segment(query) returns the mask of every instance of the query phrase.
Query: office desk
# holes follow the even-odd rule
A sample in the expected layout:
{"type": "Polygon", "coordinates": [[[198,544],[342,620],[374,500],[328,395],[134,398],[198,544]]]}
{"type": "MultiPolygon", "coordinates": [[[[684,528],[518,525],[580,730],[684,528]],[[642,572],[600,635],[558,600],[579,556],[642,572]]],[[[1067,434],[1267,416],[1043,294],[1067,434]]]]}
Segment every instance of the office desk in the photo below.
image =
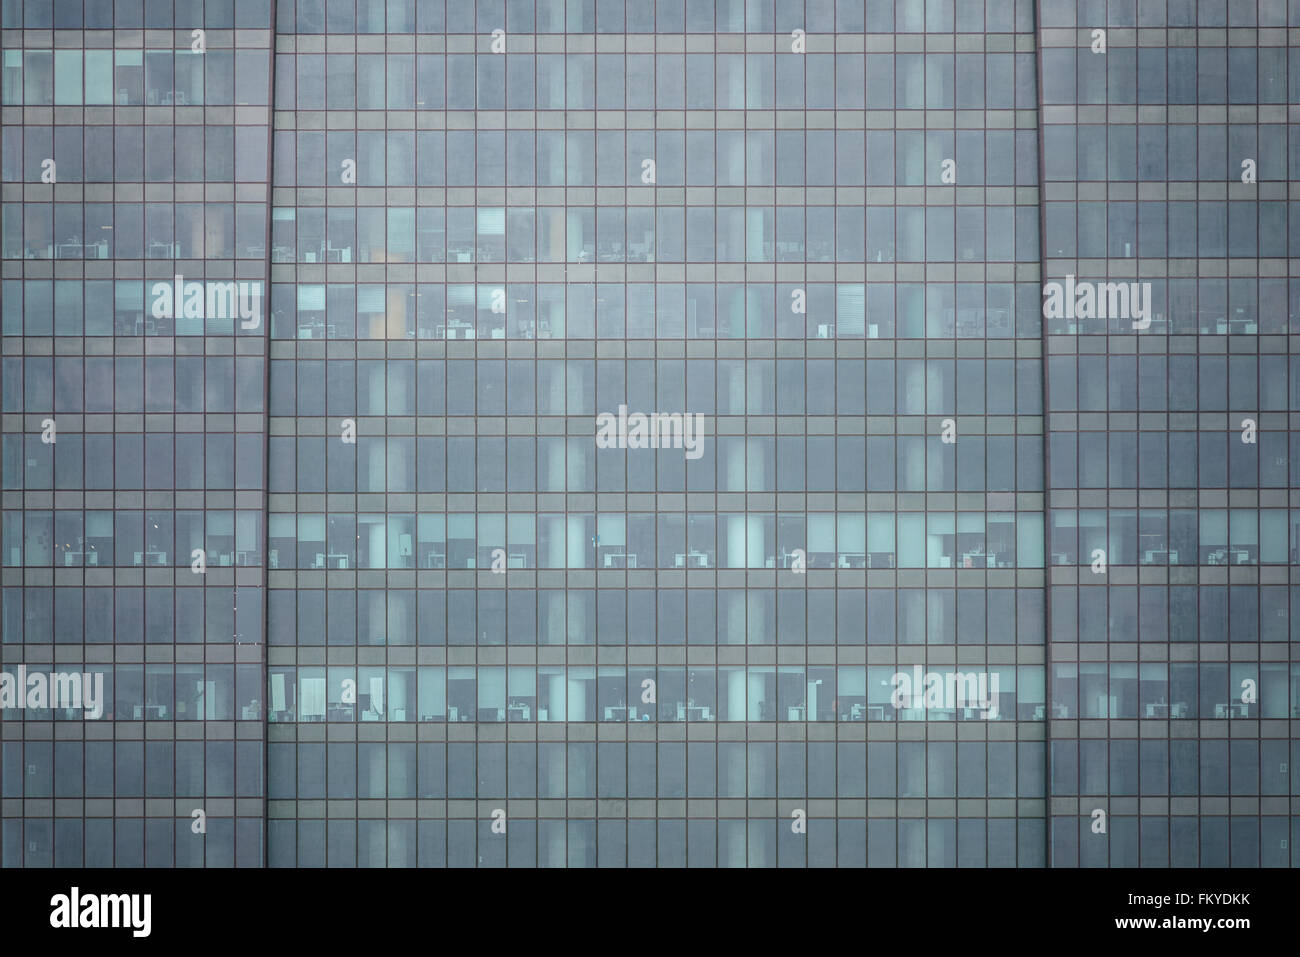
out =
{"type": "Polygon", "coordinates": [[[710,709],[706,706],[688,706],[686,709],[686,718],[690,721],[708,721],[712,720],[712,715],[710,709]]]}
{"type": "Polygon", "coordinates": [[[604,557],[604,567],[612,567],[637,568],[637,558],[636,554],[619,553],[607,553],[604,557]],[[615,559],[621,559],[623,563],[620,567],[611,565],[615,559]]]}
{"type": "Polygon", "coordinates": [[[1248,716],[1248,705],[1241,703],[1215,704],[1215,718],[1230,718],[1237,717],[1244,718],[1248,716]]]}
{"type": "Polygon", "coordinates": [[[336,337],[336,329],[333,323],[327,324],[322,321],[313,320],[298,325],[298,339],[320,339],[336,337]]]}

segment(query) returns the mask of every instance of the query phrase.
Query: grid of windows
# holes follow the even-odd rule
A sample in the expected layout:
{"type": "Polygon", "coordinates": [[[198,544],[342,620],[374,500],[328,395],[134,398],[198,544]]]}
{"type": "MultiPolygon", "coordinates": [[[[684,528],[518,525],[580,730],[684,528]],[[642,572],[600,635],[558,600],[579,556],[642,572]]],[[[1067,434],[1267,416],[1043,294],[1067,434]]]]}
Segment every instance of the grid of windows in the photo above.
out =
{"type": "Polygon", "coordinates": [[[1297,561],[1295,526],[1284,513],[1291,500],[1289,333],[1295,316],[1288,259],[1291,212],[1286,179],[1296,177],[1284,103],[1293,98],[1297,62],[1285,28],[1295,4],[1182,2],[1103,5],[1049,1],[1041,9],[1044,279],[1149,284],[1150,315],[1045,319],[1049,584],[1050,861],[1057,866],[1286,866],[1296,830],[1288,799],[1292,717],[1300,716],[1285,687],[1292,647],[1289,566],[1297,561]],[[1109,817],[1104,833],[1096,833],[1097,810],[1109,817]]]}
{"type": "Polygon", "coordinates": [[[1286,108],[1300,76],[1286,28],[1300,25],[1297,0],[654,0],[113,0],[0,0],[0,664],[67,665],[104,675],[103,720],[51,703],[0,710],[0,860],[6,865],[350,866],[735,865],[1004,866],[1286,864],[1293,852],[1300,672],[1291,660],[1291,572],[1300,550],[1300,459],[1288,436],[1299,386],[1288,338],[1300,295],[1289,268],[1297,158],[1286,108]],[[599,416],[699,416],[698,449],[596,441],[599,416]]]}
{"type": "Polygon", "coordinates": [[[259,866],[265,862],[265,573],[266,323],[241,317],[239,290],[268,283],[272,31],[268,3],[5,2],[0,5],[0,298],[3,527],[0,531],[0,672],[78,672],[103,682],[95,710],[20,696],[0,704],[0,862],[5,866],[259,866]],[[158,290],[178,282],[202,282],[197,308],[160,308],[158,290]],[[204,829],[195,830],[194,810],[205,812],[204,829]]]}
{"type": "Polygon", "coordinates": [[[1042,863],[1045,771],[1043,450],[1034,58],[1029,5],[953,5],[835,4],[516,4],[418,8],[414,37],[389,21],[382,39],[283,7],[278,18],[272,260],[268,548],[271,697],[268,857],[273,864],[1042,863]],[[593,417],[619,409],[702,414],[707,437],[698,459],[675,449],[605,449],[592,442],[593,417]],[[998,682],[985,708],[894,707],[895,672],[957,662],[998,682]],[[820,837],[804,842],[781,819],[808,808],[820,837]],[[508,837],[492,834],[490,811],[508,809],[508,837]]]}

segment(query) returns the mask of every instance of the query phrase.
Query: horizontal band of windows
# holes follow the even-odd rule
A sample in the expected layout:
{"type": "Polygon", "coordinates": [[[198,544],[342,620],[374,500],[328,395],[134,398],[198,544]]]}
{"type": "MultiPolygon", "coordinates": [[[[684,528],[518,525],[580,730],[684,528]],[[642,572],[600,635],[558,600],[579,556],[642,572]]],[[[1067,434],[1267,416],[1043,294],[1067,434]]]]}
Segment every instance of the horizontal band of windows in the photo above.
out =
{"type": "Polygon", "coordinates": [[[5,49],[0,60],[3,82],[0,100],[5,106],[76,105],[157,106],[268,105],[270,96],[270,51],[266,49],[222,49],[216,44],[206,49],[154,50],[5,49]]]}
{"type": "MultiPolygon", "coordinates": [[[[888,663],[929,646],[964,659],[1034,663],[1044,656],[1044,594],[1041,572],[988,581],[984,573],[871,572],[868,587],[824,571],[810,571],[807,582],[697,571],[686,574],[513,573],[508,582],[480,588],[473,573],[372,576],[364,572],[301,573],[285,584],[290,573],[273,573],[263,613],[259,575],[236,589],[215,567],[205,575],[160,576],[120,575],[114,589],[101,574],[83,590],[80,578],[58,585],[58,606],[50,576],[29,573],[26,587],[6,575],[3,641],[46,662],[56,646],[87,645],[86,654],[103,658],[114,643],[135,658],[147,644],[151,661],[260,657],[264,619],[271,623],[266,655],[272,664],[357,661],[432,664],[544,660],[554,662],[631,657],[634,661],[679,664],[686,659],[771,660],[775,652],[786,662],[888,663]]],[[[1285,660],[1288,641],[1300,640],[1300,575],[1290,584],[1200,584],[1197,575],[1169,576],[1176,584],[1137,582],[1112,568],[1109,587],[1095,575],[1081,585],[1052,583],[1051,653],[1056,661],[1101,660],[1106,654],[1135,656],[1140,644],[1143,661],[1225,660],[1228,651],[1268,661],[1285,660]]]]}
{"type": "MultiPolygon", "coordinates": [[[[857,516],[693,513],[689,515],[496,514],[475,515],[271,515],[266,557],[269,568],[365,569],[656,568],[1039,568],[1043,566],[1042,514],[1038,512],[916,514],[880,512],[857,516]]],[[[60,510],[53,512],[6,512],[3,517],[4,567],[185,566],[201,561],[215,565],[262,565],[260,512],[149,512],[113,512],[60,510]]]]}
{"type": "MultiPolygon", "coordinates": [[[[950,682],[955,696],[945,701],[944,675],[930,705],[912,696],[910,682],[899,707],[890,701],[903,679],[891,684],[894,667],[816,667],[784,666],[645,668],[609,666],[531,667],[299,668],[273,666],[269,673],[270,721],[285,721],[636,721],[758,721],[1043,720],[1043,666],[1003,666],[986,672],[965,666],[950,682]]],[[[911,682],[913,669],[903,669],[907,681],[911,682]]]]}
{"type": "MultiPolygon", "coordinates": [[[[272,262],[325,264],[506,263],[852,263],[1034,263],[1038,261],[1038,206],[1018,206],[740,207],[660,207],[422,208],[417,210],[376,207],[330,208],[328,238],[323,209],[299,208],[295,218],[278,217],[272,224],[272,262]]],[[[195,259],[265,259],[265,209],[261,203],[163,204],[46,204],[4,205],[3,258],[16,260],[195,259]]],[[[1254,248],[1240,252],[1241,258],[1257,258],[1254,248]]],[[[1226,256],[1227,251],[1207,249],[1205,255],[1226,256]]],[[[504,302],[495,311],[503,318],[509,306],[504,302]]],[[[1287,255],[1284,244],[1271,255],[1287,255]]]]}
{"type": "MultiPolygon", "coordinates": [[[[780,666],[656,667],[588,666],[310,667],[270,666],[271,721],[726,721],[1044,720],[1043,666],[967,666],[780,666]]],[[[1051,717],[1063,719],[1211,718],[1300,718],[1300,665],[1283,663],[1216,663],[1110,663],[1053,664],[1051,717]],[[1231,690],[1247,680],[1260,691],[1259,699],[1242,704],[1231,690]]]]}
{"type": "MultiPolygon", "coordinates": [[[[910,568],[1039,568],[1043,561],[1041,513],[931,513],[872,512],[856,515],[767,513],[493,514],[271,514],[267,556],[272,569],[411,569],[664,568],[877,569],[910,568]]],[[[1300,511],[1283,509],[1053,509],[1049,521],[1048,548],[1052,565],[1240,565],[1300,563],[1300,511]]],[[[260,512],[166,512],[57,510],[5,513],[6,567],[185,566],[200,562],[215,565],[261,566],[260,512]]]]}

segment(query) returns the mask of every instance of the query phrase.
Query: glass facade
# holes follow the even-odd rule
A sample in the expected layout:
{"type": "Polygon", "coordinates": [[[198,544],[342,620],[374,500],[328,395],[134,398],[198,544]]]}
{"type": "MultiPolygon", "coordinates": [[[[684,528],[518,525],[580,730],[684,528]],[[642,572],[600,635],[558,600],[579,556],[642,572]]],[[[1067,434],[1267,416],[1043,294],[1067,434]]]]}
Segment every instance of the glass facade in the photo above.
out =
{"type": "Polygon", "coordinates": [[[1300,279],[1290,278],[1291,97],[1300,103],[1300,0],[83,0],[0,0],[0,497],[0,862],[5,866],[1289,866],[1295,853],[1300,663],[1292,660],[1291,568],[1300,557],[1300,446],[1291,451],[1291,321],[1300,322],[1300,279]],[[69,673],[104,682],[100,711],[54,696],[69,673]],[[34,698],[26,681],[35,672],[66,675],[34,698]]]}
{"type": "Polygon", "coordinates": [[[1067,866],[1289,866],[1299,831],[1289,803],[1300,787],[1291,717],[1300,717],[1300,663],[1293,661],[1300,611],[1290,607],[1300,528],[1290,489],[1300,484],[1300,446],[1289,451],[1290,407],[1299,399],[1289,336],[1300,328],[1300,285],[1290,275],[1290,180],[1300,177],[1300,150],[1286,108],[1300,93],[1300,62],[1289,27],[1300,25],[1300,4],[1220,2],[1071,3],[1043,0],[1041,23],[1044,278],[1128,286],[1129,310],[1110,308],[1089,319],[1046,318],[1049,670],[1052,863],[1067,866]],[[1107,834],[1092,833],[1098,809],[1107,817],[1107,834]],[[1104,53],[1093,53],[1105,13],[1104,53]],[[1145,302],[1144,317],[1132,308],[1135,295],[1145,302]]]}
{"type": "Polygon", "coordinates": [[[3,669],[103,675],[101,716],[23,696],[0,698],[3,806],[0,841],[3,866],[257,866],[265,860],[264,679],[267,340],[264,322],[243,319],[224,294],[266,287],[273,34],[267,11],[228,3],[6,2],[0,8],[3,32],[0,155],[3,434],[0,458],[3,474],[3,669]],[[201,290],[196,308],[163,301],[178,285],[201,290]]]}

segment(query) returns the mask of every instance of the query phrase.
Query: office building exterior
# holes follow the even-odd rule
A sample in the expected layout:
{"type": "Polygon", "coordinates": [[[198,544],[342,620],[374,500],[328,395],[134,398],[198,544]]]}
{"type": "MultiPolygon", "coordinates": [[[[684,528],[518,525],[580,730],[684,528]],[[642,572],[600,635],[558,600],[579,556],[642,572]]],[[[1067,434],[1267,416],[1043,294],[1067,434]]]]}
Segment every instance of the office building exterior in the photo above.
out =
{"type": "Polygon", "coordinates": [[[1291,866],[1300,668],[1291,655],[1300,455],[1289,449],[1291,315],[1300,313],[1289,254],[1298,3],[1279,0],[656,0],[55,0],[0,0],[0,497],[0,862],[6,867],[876,866],[921,867],[1291,866]]]}

